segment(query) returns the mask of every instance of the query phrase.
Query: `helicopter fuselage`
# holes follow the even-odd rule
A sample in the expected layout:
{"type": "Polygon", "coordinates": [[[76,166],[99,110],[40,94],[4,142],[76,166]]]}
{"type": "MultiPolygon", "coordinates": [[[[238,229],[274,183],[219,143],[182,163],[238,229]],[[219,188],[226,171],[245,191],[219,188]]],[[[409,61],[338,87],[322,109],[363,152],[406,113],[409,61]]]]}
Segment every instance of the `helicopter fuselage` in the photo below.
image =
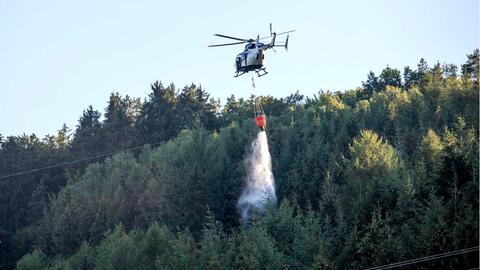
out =
{"type": "MultiPolygon", "coordinates": [[[[260,38],[258,34],[256,39],[248,39],[235,37],[219,34],[213,34],[216,36],[229,39],[236,40],[236,42],[217,44],[207,46],[210,47],[215,47],[235,45],[242,44],[246,43],[244,51],[238,54],[235,59],[235,64],[236,72],[234,77],[240,76],[248,72],[253,71],[260,77],[265,75],[268,73],[265,69],[264,64],[264,52],[268,49],[272,49],[279,46],[284,47],[287,51],[288,45],[288,34],[284,44],[276,45],[275,41],[277,34],[276,32],[272,32],[272,26],[270,23],[270,32],[271,42],[267,43],[258,42],[268,37],[269,36],[260,38]]],[[[290,31],[283,32],[278,34],[279,35],[287,34],[296,31],[291,29],[290,31]]]]}
{"type": "Polygon", "coordinates": [[[241,75],[250,71],[255,71],[257,72],[265,69],[263,68],[265,55],[264,54],[264,43],[259,43],[257,48],[256,43],[250,43],[245,46],[245,50],[239,54],[237,56],[235,59],[236,77],[241,75]]]}
{"type": "Polygon", "coordinates": [[[254,71],[257,72],[258,76],[262,76],[266,74],[265,68],[263,66],[263,62],[265,58],[264,50],[266,49],[263,43],[258,43],[258,45],[253,42],[245,45],[245,50],[237,55],[235,59],[235,64],[236,72],[235,77],[242,75],[250,71],[254,71]],[[262,74],[258,73],[262,70],[262,74]]]}

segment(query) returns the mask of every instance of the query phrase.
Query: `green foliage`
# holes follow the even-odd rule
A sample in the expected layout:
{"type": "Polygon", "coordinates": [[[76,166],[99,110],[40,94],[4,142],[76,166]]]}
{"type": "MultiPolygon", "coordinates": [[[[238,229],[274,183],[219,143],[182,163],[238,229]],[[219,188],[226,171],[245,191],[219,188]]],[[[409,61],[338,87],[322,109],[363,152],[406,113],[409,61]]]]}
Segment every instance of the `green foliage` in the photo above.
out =
{"type": "Polygon", "coordinates": [[[42,270],[47,268],[47,258],[45,254],[40,250],[36,249],[31,253],[27,254],[20,259],[17,263],[16,269],[19,270],[42,270]]]}
{"type": "Polygon", "coordinates": [[[393,69],[387,66],[382,72],[379,77],[379,85],[380,89],[382,89],[386,88],[386,86],[396,87],[400,87],[402,86],[401,79],[400,71],[394,68],[393,69]]]}
{"type": "Polygon", "coordinates": [[[111,233],[107,234],[105,240],[98,246],[98,254],[96,259],[95,268],[101,270],[114,269],[118,270],[123,269],[135,269],[139,266],[138,253],[138,248],[132,235],[127,235],[124,230],[123,226],[118,225],[111,233]]]}
{"type": "Polygon", "coordinates": [[[188,232],[184,232],[178,233],[176,237],[171,240],[169,244],[171,251],[170,253],[163,256],[157,258],[155,262],[156,269],[191,269],[195,268],[196,264],[196,244],[194,240],[188,232]]]}
{"type": "Polygon", "coordinates": [[[243,227],[239,232],[234,234],[229,241],[229,245],[226,254],[228,268],[233,269],[279,269],[284,268],[283,259],[283,254],[277,251],[272,240],[268,235],[265,229],[258,226],[253,227],[248,229],[243,227]]]}
{"type": "Polygon", "coordinates": [[[105,111],[105,119],[102,126],[103,136],[102,140],[106,145],[104,146],[106,150],[111,151],[121,149],[125,149],[134,145],[136,136],[137,137],[134,125],[140,114],[142,105],[139,99],[131,98],[128,95],[124,98],[118,93],[111,93],[108,105],[105,111]]]}
{"type": "Polygon", "coordinates": [[[380,138],[380,136],[371,130],[364,130],[360,132],[360,137],[354,140],[350,147],[350,151],[353,163],[352,169],[358,174],[361,174],[363,179],[367,178],[382,177],[386,176],[398,168],[398,158],[393,148],[380,138]]]}
{"type": "Polygon", "coordinates": [[[138,129],[141,135],[142,141],[145,143],[153,143],[170,139],[178,133],[178,128],[177,117],[175,113],[176,103],[177,103],[175,86],[173,84],[166,88],[158,81],[157,81],[151,85],[152,94],[151,92],[148,97],[144,104],[141,115],[138,121],[138,129]]]}
{"type": "Polygon", "coordinates": [[[468,78],[472,78],[472,79],[477,81],[477,86],[478,84],[478,80],[480,71],[479,67],[480,63],[480,51],[477,47],[472,53],[472,54],[467,55],[467,62],[463,65],[462,66],[462,75],[468,78]]]}
{"type": "Polygon", "coordinates": [[[365,228],[371,214],[371,208],[374,206],[382,206],[388,209],[394,208],[397,202],[399,190],[402,184],[399,179],[401,163],[394,148],[386,142],[375,133],[369,130],[364,130],[360,132],[360,137],[355,139],[350,147],[350,161],[346,171],[347,182],[345,188],[347,194],[345,203],[354,220],[355,223],[359,223],[359,228],[365,228]]]}
{"type": "Polygon", "coordinates": [[[428,186],[432,187],[434,183],[432,181],[438,177],[439,175],[442,164],[442,159],[444,148],[444,146],[439,136],[433,130],[429,129],[420,144],[419,151],[419,172],[421,173],[421,177],[419,182],[425,182],[431,184],[428,186]]]}
{"type": "Polygon", "coordinates": [[[226,263],[224,255],[225,250],[227,247],[227,237],[223,230],[222,225],[219,221],[215,220],[214,214],[210,211],[207,214],[207,220],[203,227],[201,239],[199,243],[200,248],[199,253],[199,265],[198,265],[200,269],[222,269],[226,263]]]}
{"type": "Polygon", "coordinates": [[[172,249],[170,243],[174,237],[171,233],[165,226],[161,226],[157,223],[153,223],[148,229],[145,235],[145,237],[139,251],[142,257],[141,269],[155,269],[155,261],[159,258],[165,257],[168,254],[172,254],[172,249]]]}
{"type": "Polygon", "coordinates": [[[86,242],[83,242],[78,251],[68,258],[65,262],[65,267],[66,269],[77,270],[84,270],[93,269],[95,265],[96,250],[92,247],[86,242]]]}
{"type": "Polygon", "coordinates": [[[400,245],[398,238],[396,236],[395,228],[392,223],[391,219],[387,216],[383,219],[380,209],[374,209],[372,215],[371,221],[370,221],[356,245],[358,261],[361,262],[362,267],[392,263],[398,260],[398,257],[400,245]]]}
{"type": "MultiPolygon", "coordinates": [[[[468,57],[459,78],[456,65],[435,63],[431,69],[422,58],[415,69],[405,68],[401,77],[398,69],[387,67],[376,75],[371,71],[362,88],[336,93],[322,91],[311,98],[295,93],[285,98],[261,97],[268,120],[267,130],[279,205],[271,205],[249,224],[241,225],[236,207],[246,173],[243,161],[258,129],[252,124],[254,95],[247,99],[230,96],[223,107],[200,86],[192,84],[177,90],[173,84],[165,88],[159,81],[151,85],[151,93],[144,101],[115,93],[110,96],[103,120],[100,113],[90,106],[83,113],[73,134],[64,124],[55,136],[39,138],[34,135],[0,137],[0,170],[3,175],[146,144],[142,149],[63,167],[16,176],[0,182],[0,236],[2,242],[0,269],[68,269],[358,269],[431,255],[477,245],[479,237],[478,70],[478,49],[468,57]]],[[[471,256],[459,256],[428,263],[425,267],[444,269],[478,267],[478,262],[471,256]]]]}
{"type": "Polygon", "coordinates": [[[375,193],[377,188],[381,188],[385,191],[392,191],[391,188],[394,188],[396,183],[394,178],[400,166],[398,157],[394,149],[377,134],[369,130],[362,130],[359,138],[355,139],[350,147],[351,162],[347,172],[349,176],[350,183],[354,189],[353,191],[361,201],[366,194],[375,193]]]}

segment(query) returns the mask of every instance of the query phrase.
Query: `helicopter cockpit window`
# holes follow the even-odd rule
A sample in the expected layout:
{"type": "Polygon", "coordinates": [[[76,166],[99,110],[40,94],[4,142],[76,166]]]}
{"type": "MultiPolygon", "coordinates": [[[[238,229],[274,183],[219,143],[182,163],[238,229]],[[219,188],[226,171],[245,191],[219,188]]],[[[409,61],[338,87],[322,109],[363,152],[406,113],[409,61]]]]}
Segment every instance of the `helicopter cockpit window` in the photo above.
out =
{"type": "Polygon", "coordinates": [[[256,47],[254,43],[248,45],[248,49],[254,49],[256,47]]]}

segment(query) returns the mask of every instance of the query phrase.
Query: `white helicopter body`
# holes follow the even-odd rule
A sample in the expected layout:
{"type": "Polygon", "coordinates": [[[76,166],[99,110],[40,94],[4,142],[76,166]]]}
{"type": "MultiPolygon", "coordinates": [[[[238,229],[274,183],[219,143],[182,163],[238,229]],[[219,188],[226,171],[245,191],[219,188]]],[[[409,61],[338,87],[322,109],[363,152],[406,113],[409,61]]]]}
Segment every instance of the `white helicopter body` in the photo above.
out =
{"type": "Polygon", "coordinates": [[[235,64],[236,72],[234,77],[240,76],[248,72],[252,71],[256,72],[259,77],[269,73],[265,70],[264,63],[265,56],[264,52],[268,49],[275,47],[283,47],[288,51],[288,34],[284,44],[275,45],[276,36],[285,34],[296,31],[293,30],[277,34],[271,31],[271,23],[270,25],[270,36],[260,38],[257,36],[256,40],[252,39],[243,39],[224,35],[216,34],[214,35],[220,37],[237,40],[240,42],[229,43],[223,44],[211,45],[208,47],[215,47],[233,45],[241,44],[246,43],[244,51],[238,54],[235,59],[235,64]],[[258,41],[270,37],[272,38],[270,43],[263,43],[258,41]]]}

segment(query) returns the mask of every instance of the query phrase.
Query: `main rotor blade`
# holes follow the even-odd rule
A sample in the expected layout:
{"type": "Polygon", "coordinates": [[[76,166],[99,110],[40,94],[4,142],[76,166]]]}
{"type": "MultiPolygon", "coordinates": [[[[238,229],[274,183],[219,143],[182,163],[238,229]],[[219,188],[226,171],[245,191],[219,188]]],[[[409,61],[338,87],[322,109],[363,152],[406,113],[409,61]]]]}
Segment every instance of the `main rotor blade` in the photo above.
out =
{"type": "MultiPolygon", "coordinates": [[[[297,31],[295,30],[291,30],[289,31],[278,33],[275,35],[277,36],[290,33],[293,32],[297,31]]],[[[271,38],[271,36],[267,36],[260,38],[260,40],[268,38],[271,38]]]]}
{"type": "Polygon", "coordinates": [[[215,34],[213,35],[217,36],[230,39],[242,41],[246,41],[245,42],[249,40],[245,39],[244,39],[228,36],[219,34],[215,34]]]}
{"type": "Polygon", "coordinates": [[[285,34],[297,31],[295,30],[289,30],[289,31],[278,33],[276,34],[278,35],[276,36],[285,34]]]}
{"type": "Polygon", "coordinates": [[[236,45],[246,43],[246,41],[241,41],[243,42],[238,42],[230,43],[220,44],[210,45],[207,47],[216,47],[223,46],[236,45]]]}

